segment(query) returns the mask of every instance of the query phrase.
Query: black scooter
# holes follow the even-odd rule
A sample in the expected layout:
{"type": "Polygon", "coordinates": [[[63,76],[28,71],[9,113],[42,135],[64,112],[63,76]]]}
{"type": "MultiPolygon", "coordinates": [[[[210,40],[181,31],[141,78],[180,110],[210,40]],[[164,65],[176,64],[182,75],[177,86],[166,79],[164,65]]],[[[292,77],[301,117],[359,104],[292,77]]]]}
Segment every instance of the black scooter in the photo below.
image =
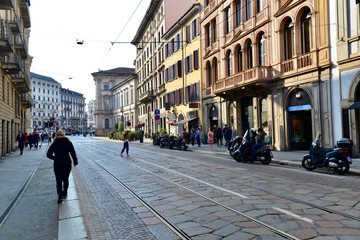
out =
{"type": "MultiPolygon", "coordinates": [[[[251,157],[252,149],[252,144],[248,142],[247,134],[248,135],[249,134],[248,130],[247,130],[244,135],[242,142],[240,146],[235,152],[233,158],[238,162],[248,162],[259,161],[263,164],[265,165],[269,165],[271,163],[273,156],[270,145],[268,144],[267,144],[263,146],[259,149],[256,152],[253,158],[251,157]]],[[[267,136],[265,142],[269,143],[270,141],[267,136]]]]}
{"type": "Polygon", "coordinates": [[[330,169],[334,169],[334,173],[341,175],[348,173],[350,168],[350,164],[352,161],[350,157],[344,152],[342,148],[334,147],[336,148],[324,148],[320,147],[320,138],[321,134],[318,133],[310,148],[309,153],[303,156],[302,165],[306,170],[312,171],[318,168],[327,168],[327,173],[329,173],[330,169]]]}
{"type": "Polygon", "coordinates": [[[241,145],[241,144],[243,140],[244,139],[240,136],[235,136],[237,137],[232,138],[229,143],[228,149],[231,156],[234,157],[234,154],[236,150],[238,150],[241,145]]]}

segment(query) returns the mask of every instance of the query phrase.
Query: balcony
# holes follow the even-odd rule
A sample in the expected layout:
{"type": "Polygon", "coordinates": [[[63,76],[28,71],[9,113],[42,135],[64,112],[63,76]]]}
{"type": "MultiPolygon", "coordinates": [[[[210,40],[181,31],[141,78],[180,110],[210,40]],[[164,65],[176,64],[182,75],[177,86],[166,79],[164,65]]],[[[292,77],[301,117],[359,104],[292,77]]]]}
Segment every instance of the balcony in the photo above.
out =
{"type": "Polygon", "coordinates": [[[278,66],[279,70],[280,70],[279,75],[286,76],[294,74],[296,74],[313,69],[317,68],[319,64],[317,58],[317,51],[313,51],[313,52],[308,53],[298,56],[292,58],[281,62],[278,66]]]}
{"type": "Polygon", "coordinates": [[[30,16],[29,5],[29,0],[20,0],[20,9],[21,15],[23,22],[25,28],[30,28],[31,26],[30,16]]]}
{"type": "Polygon", "coordinates": [[[8,25],[12,32],[17,34],[21,33],[20,23],[16,17],[14,20],[12,20],[8,21],[8,25]]]}
{"type": "Polygon", "coordinates": [[[140,95],[139,100],[142,103],[146,103],[152,101],[156,96],[155,97],[154,92],[153,90],[149,90],[140,95]]]}
{"type": "Polygon", "coordinates": [[[23,60],[27,59],[28,55],[28,48],[27,44],[22,38],[20,35],[18,35],[14,37],[14,48],[19,51],[20,55],[23,60]]]}
{"type": "Polygon", "coordinates": [[[9,10],[13,8],[13,0],[1,0],[0,3],[0,9],[5,10],[9,10]]]}
{"type": "Polygon", "coordinates": [[[251,85],[258,85],[261,83],[267,82],[271,80],[272,78],[271,67],[269,66],[258,66],[253,68],[252,68],[234,75],[216,81],[213,91],[216,95],[222,94],[227,91],[236,89],[251,85]]]}
{"type": "Polygon", "coordinates": [[[25,105],[25,108],[32,108],[32,107],[34,104],[34,102],[29,93],[22,93],[21,96],[21,103],[24,107],[25,105]]]}
{"type": "Polygon", "coordinates": [[[8,56],[4,56],[0,58],[3,60],[3,69],[6,73],[7,74],[18,74],[21,70],[20,64],[16,57],[8,56]]]}
{"type": "Polygon", "coordinates": [[[157,94],[159,95],[165,92],[166,92],[165,84],[161,84],[158,88],[157,90],[157,94]]]}
{"type": "Polygon", "coordinates": [[[9,37],[3,32],[0,31],[0,56],[6,56],[10,55],[13,51],[12,47],[11,46],[9,37]]]}
{"type": "Polygon", "coordinates": [[[14,74],[11,79],[16,89],[19,93],[26,93],[30,91],[29,82],[30,82],[27,76],[21,72],[17,73],[19,74],[14,74]]]}

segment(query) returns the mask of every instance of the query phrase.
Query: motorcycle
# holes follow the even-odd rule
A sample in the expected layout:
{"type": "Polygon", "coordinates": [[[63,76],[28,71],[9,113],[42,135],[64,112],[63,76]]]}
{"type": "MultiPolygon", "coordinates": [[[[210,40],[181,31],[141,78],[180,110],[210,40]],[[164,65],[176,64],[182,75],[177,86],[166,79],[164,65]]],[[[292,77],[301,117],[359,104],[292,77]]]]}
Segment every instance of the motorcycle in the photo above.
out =
{"type": "Polygon", "coordinates": [[[238,162],[248,162],[259,161],[263,164],[265,165],[269,165],[271,163],[273,156],[270,145],[268,144],[270,140],[266,135],[265,137],[265,141],[267,144],[258,149],[255,154],[253,158],[251,155],[252,151],[252,145],[249,141],[247,136],[249,135],[248,129],[244,134],[242,142],[239,148],[235,151],[234,155],[234,159],[238,162]]]}
{"type": "Polygon", "coordinates": [[[231,156],[234,157],[234,154],[236,150],[240,147],[243,140],[244,139],[240,136],[235,136],[237,137],[232,138],[229,143],[228,149],[231,156]]]}
{"type": "Polygon", "coordinates": [[[171,136],[162,137],[160,140],[160,148],[163,148],[168,147],[169,149],[173,149],[175,145],[175,137],[171,135],[171,136]]]}
{"type": "Polygon", "coordinates": [[[317,168],[327,168],[327,173],[329,173],[330,169],[334,169],[334,173],[341,175],[348,173],[350,168],[350,163],[352,162],[351,158],[347,154],[347,149],[338,147],[332,148],[324,148],[320,147],[320,138],[321,134],[317,132],[317,135],[310,148],[309,153],[303,156],[302,165],[306,170],[311,171],[315,170],[317,168]]]}
{"type": "Polygon", "coordinates": [[[188,147],[186,143],[186,141],[182,136],[178,136],[175,140],[175,146],[178,150],[182,150],[186,151],[188,147]]]}

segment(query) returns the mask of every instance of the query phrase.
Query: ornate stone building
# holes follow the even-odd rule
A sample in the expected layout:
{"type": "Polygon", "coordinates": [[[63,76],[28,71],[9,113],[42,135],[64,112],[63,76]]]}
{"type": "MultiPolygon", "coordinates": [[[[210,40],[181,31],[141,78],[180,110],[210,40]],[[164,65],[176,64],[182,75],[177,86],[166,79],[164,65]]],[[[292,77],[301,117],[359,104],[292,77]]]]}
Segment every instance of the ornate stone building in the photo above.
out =
{"type": "Polygon", "coordinates": [[[139,103],[137,108],[139,123],[144,124],[144,130],[146,134],[150,134],[166,127],[167,123],[168,112],[165,105],[169,103],[166,98],[164,58],[165,54],[165,43],[162,37],[177,20],[197,1],[193,0],[183,0],[179,1],[165,0],[152,0],[150,5],[131,43],[136,46],[135,72],[138,77],[138,83],[137,90],[139,98],[139,103]]]}
{"type": "Polygon", "coordinates": [[[0,3],[0,157],[3,157],[15,149],[15,140],[19,129],[27,131],[31,130],[31,126],[29,113],[33,103],[30,94],[30,67],[32,58],[29,55],[28,48],[28,44],[31,24],[29,8],[30,4],[28,0],[2,0],[0,3]]]}
{"type": "MultiPolygon", "coordinates": [[[[96,104],[94,108],[95,124],[95,135],[105,135],[114,128],[114,126],[119,117],[116,117],[116,114],[120,114],[119,109],[115,110],[114,105],[115,104],[114,99],[115,96],[113,94],[118,92],[114,89],[126,79],[134,74],[134,68],[118,68],[96,72],[92,73],[96,87],[96,104]],[[115,122],[114,119],[117,119],[115,122]]],[[[132,89],[135,89],[136,85],[133,85],[132,89]]],[[[133,113],[129,106],[129,112],[133,113]]],[[[131,86],[125,86],[129,88],[131,86]]],[[[130,117],[130,113],[128,116],[130,117]]]]}
{"type": "Polygon", "coordinates": [[[62,129],[69,131],[73,131],[81,133],[87,130],[87,116],[85,110],[85,99],[82,94],[65,88],[60,88],[61,106],[61,111],[60,116],[55,120],[58,122],[57,126],[62,129]]]}
{"type": "Polygon", "coordinates": [[[60,94],[61,84],[57,82],[57,81],[50,77],[34,73],[31,73],[31,79],[32,99],[34,100],[34,104],[32,108],[31,118],[32,120],[32,130],[46,130],[50,129],[49,121],[55,121],[53,126],[57,126],[58,121],[60,121],[61,99],[60,94]]]}
{"type": "Polygon", "coordinates": [[[330,147],[334,144],[332,136],[331,103],[331,88],[329,80],[331,76],[330,67],[329,18],[328,1],[312,0],[295,1],[287,0],[259,0],[255,1],[245,0],[207,0],[202,2],[204,9],[201,16],[203,64],[204,102],[208,107],[208,111],[204,111],[208,120],[205,124],[209,126],[220,119],[222,123],[227,123],[236,128],[238,134],[242,134],[251,127],[263,127],[271,138],[274,146],[279,150],[308,150],[313,139],[317,132],[322,132],[323,146],[330,147]]]}

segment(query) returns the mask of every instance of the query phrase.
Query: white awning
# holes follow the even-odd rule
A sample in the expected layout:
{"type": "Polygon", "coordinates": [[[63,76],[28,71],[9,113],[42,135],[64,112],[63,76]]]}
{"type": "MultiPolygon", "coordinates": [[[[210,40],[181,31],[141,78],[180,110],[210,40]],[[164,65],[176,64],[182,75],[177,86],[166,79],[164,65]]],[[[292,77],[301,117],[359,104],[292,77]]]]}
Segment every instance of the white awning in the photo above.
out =
{"type": "Polygon", "coordinates": [[[177,125],[186,124],[184,123],[189,122],[198,118],[199,117],[195,117],[193,118],[189,118],[182,120],[179,121],[175,123],[173,123],[173,125],[177,125]]]}

